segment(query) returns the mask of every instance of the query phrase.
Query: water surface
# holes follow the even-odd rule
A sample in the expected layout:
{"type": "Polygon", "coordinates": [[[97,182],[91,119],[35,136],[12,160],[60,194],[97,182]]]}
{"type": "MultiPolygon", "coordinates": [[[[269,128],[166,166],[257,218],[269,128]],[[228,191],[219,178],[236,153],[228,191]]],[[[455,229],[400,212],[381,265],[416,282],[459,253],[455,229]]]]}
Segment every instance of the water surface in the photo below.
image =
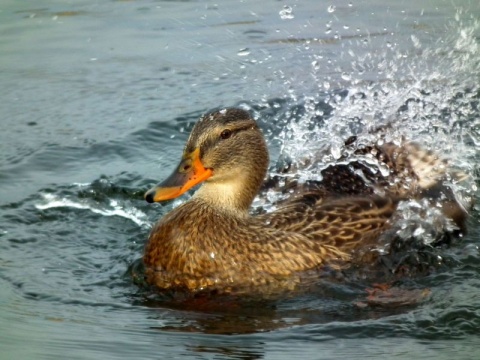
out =
{"type": "MultiPolygon", "coordinates": [[[[295,160],[322,149],[326,162],[335,160],[346,137],[355,133],[368,141],[368,129],[391,121],[394,125],[388,135],[394,140],[402,136],[422,142],[424,146],[448,156],[458,168],[479,177],[480,119],[478,115],[480,55],[478,46],[480,6],[474,1],[405,1],[388,4],[378,1],[336,1],[331,4],[314,1],[219,1],[111,1],[107,2],[21,1],[5,0],[0,7],[0,98],[2,105],[0,145],[0,359],[220,358],[259,359],[382,357],[456,359],[478,358],[480,320],[480,223],[478,204],[471,212],[468,235],[432,252],[440,258],[425,275],[403,279],[399,285],[411,289],[430,289],[431,297],[415,306],[395,308],[357,307],[370,283],[368,278],[346,284],[324,279],[310,293],[269,301],[246,303],[241,307],[207,308],[184,307],[150,296],[133,282],[130,269],[138,262],[152,223],[185,198],[164,206],[145,204],[142,194],[149,186],[167,176],[177,162],[189,130],[196,119],[207,110],[221,106],[240,106],[252,112],[265,132],[271,152],[272,173],[279,158],[295,160]]],[[[267,205],[277,198],[272,192],[257,199],[256,206],[267,205]]],[[[465,194],[478,199],[478,181],[465,194]]],[[[307,178],[313,174],[307,171],[299,175],[307,178]]]]}

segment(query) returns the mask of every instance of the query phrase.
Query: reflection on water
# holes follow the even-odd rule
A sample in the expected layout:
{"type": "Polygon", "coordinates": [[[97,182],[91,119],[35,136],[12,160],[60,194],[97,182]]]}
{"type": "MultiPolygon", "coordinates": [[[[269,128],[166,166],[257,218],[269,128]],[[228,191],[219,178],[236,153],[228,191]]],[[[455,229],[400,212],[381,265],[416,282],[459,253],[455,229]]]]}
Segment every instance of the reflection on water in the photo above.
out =
{"type": "MultiPolygon", "coordinates": [[[[3,358],[227,358],[246,359],[299,357],[304,358],[399,357],[478,358],[479,301],[479,206],[472,211],[468,235],[440,247],[405,248],[405,260],[428,264],[422,271],[395,278],[388,272],[331,273],[302,292],[273,299],[178,297],[153,292],[133,282],[131,272],[138,264],[151,224],[186,198],[161,206],[150,206],[143,201],[144,190],[171,172],[193,123],[205,110],[220,106],[240,106],[252,112],[267,136],[272,160],[271,173],[278,171],[277,164],[296,164],[315,152],[324,166],[340,157],[344,140],[355,133],[364,143],[378,141],[370,130],[391,122],[387,141],[408,137],[452,159],[457,169],[479,176],[480,124],[478,114],[479,90],[478,3],[460,9],[448,2],[431,1],[424,3],[337,2],[334,7],[314,1],[284,3],[226,1],[216,5],[189,1],[125,1],[66,3],[53,0],[39,6],[34,2],[3,1],[0,13],[0,47],[2,116],[0,138],[0,345],[3,358]],[[411,300],[405,305],[389,308],[368,301],[374,282],[392,281],[398,299],[411,300]],[[286,4],[292,12],[279,14],[286,4]]],[[[255,210],[270,208],[279,195],[268,191],[255,200],[255,210]]],[[[466,186],[450,184],[466,197],[479,198],[478,182],[466,186]]],[[[302,180],[316,175],[318,168],[309,167],[296,174],[302,180]]]]}

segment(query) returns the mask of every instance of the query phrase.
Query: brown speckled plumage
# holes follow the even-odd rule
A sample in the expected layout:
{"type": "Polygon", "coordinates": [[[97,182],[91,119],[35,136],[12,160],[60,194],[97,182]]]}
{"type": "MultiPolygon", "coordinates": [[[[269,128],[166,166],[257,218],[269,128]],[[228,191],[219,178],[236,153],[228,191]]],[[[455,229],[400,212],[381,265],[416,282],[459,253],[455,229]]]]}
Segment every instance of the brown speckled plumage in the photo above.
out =
{"type": "MultiPolygon", "coordinates": [[[[324,169],[322,182],[299,186],[291,198],[278,205],[278,210],[254,216],[249,214],[249,207],[262,185],[268,166],[268,151],[262,134],[247,112],[237,109],[228,109],[205,115],[194,127],[185,147],[183,161],[176,172],[190,171],[190,160],[197,149],[202,166],[212,173],[191,199],[173,210],[159,221],[152,230],[144,254],[147,282],[163,289],[177,288],[195,292],[204,289],[227,292],[263,291],[260,289],[292,288],[300,281],[302,272],[318,269],[324,265],[341,266],[349,263],[356,249],[371,246],[382,232],[390,226],[388,221],[396,209],[398,200],[406,196],[419,196],[433,187],[445,173],[439,170],[428,173],[417,170],[440,162],[433,154],[423,151],[416,145],[407,145],[403,148],[388,144],[376,150],[375,155],[391,169],[392,176],[400,178],[399,173],[408,174],[411,187],[396,183],[391,186],[388,179],[372,175],[370,179],[358,178],[351,169],[343,165],[324,169]],[[381,196],[375,194],[375,186],[382,187],[381,196]],[[372,185],[366,182],[377,181],[372,185]]],[[[151,203],[159,190],[155,188],[147,192],[146,199],[151,203]]],[[[188,180],[198,175],[192,172],[188,180]]]]}

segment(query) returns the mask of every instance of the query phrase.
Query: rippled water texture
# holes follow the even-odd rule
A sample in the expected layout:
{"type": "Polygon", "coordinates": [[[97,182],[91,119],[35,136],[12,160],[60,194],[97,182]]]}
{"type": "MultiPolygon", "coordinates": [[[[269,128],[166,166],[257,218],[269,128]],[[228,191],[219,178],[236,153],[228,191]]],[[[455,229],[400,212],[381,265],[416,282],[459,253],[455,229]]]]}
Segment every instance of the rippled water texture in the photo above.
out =
{"type": "MultiPolygon", "coordinates": [[[[286,161],[296,163],[314,153],[322,152],[321,164],[333,163],[341,155],[343,141],[354,133],[365,143],[376,141],[370,130],[389,123],[386,140],[413,139],[451,159],[456,168],[474,175],[475,183],[458,191],[479,201],[480,118],[478,114],[480,61],[480,7],[477,1],[406,1],[385,3],[380,1],[219,1],[23,1],[3,0],[0,6],[0,98],[2,110],[0,140],[0,359],[235,358],[239,359],[344,358],[400,358],[479,359],[480,299],[480,220],[478,204],[471,212],[468,235],[440,248],[430,248],[426,272],[398,280],[396,287],[426,295],[419,302],[405,306],[370,306],[364,302],[373,280],[359,276],[356,280],[322,279],[308,292],[272,300],[223,300],[185,304],[152,295],[132,279],[152,224],[186,197],[164,206],[145,204],[142,193],[167,175],[179,159],[184,141],[196,118],[209,109],[221,106],[242,106],[258,119],[271,149],[271,173],[286,161]]],[[[279,195],[268,191],[255,200],[255,206],[271,207],[279,195]]],[[[296,174],[301,180],[316,176],[315,168],[306,168],[296,174]]],[[[414,248],[408,256],[420,257],[414,248]]]]}

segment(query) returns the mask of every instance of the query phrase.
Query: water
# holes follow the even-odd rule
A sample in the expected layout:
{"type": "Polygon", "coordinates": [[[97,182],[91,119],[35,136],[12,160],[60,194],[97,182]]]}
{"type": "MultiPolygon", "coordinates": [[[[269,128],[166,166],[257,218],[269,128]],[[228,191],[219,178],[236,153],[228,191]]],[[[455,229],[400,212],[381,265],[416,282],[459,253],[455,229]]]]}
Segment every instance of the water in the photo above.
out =
{"type": "MultiPolygon", "coordinates": [[[[0,359],[103,358],[210,358],[265,359],[378,357],[458,359],[477,358],[480,322],[479,207],[473,208],[467,235],[445,248],[431,250],[440,258],[428,273],[402,280],[399,285],[412,289],[431,289],[430,298],[412,307],[358,307],[372,281],[366,279],[344,283],[323,279],[307,294],[234,306],[227,302],[216,307],[186,306],[150,296],[133,282],[129,271],[138,262],[152,223],[183,199],[166,206],[150,206],[141,199],[147,187],[168,175],[178,158],[189,130],[198,116],[210,108],[235,105],[249,109],[259,120],[270,144],[273,173],[279,158],[296,162],[321,151],[323,164],[331,163],[340,155],[342,141],[354,132],[365,142],[375,140],[368,130],[389,122],[394,124],[387,135],[394,142],[404,135],[448,156],[459,169],[478,176],[480,125],[478,114],[480,53],[478,49],[480,7],[477,2],[405,1],[386,5],[378,1],[324,3],[316,1],[267,2],[243,1],[204,2],[178,1],[42,2],[4,0],[0,6],[0,97],[2,105],[0,149],[0,359]]],[[[265,194],[255,202],[265,207],[278,198],[276,194],[265,194]]],[[[479,200],[478,181],[461,193],[479,200]]],[[[306,178],[316,175],[315,169],[306,169],[296,175],[306,178]]]]}

